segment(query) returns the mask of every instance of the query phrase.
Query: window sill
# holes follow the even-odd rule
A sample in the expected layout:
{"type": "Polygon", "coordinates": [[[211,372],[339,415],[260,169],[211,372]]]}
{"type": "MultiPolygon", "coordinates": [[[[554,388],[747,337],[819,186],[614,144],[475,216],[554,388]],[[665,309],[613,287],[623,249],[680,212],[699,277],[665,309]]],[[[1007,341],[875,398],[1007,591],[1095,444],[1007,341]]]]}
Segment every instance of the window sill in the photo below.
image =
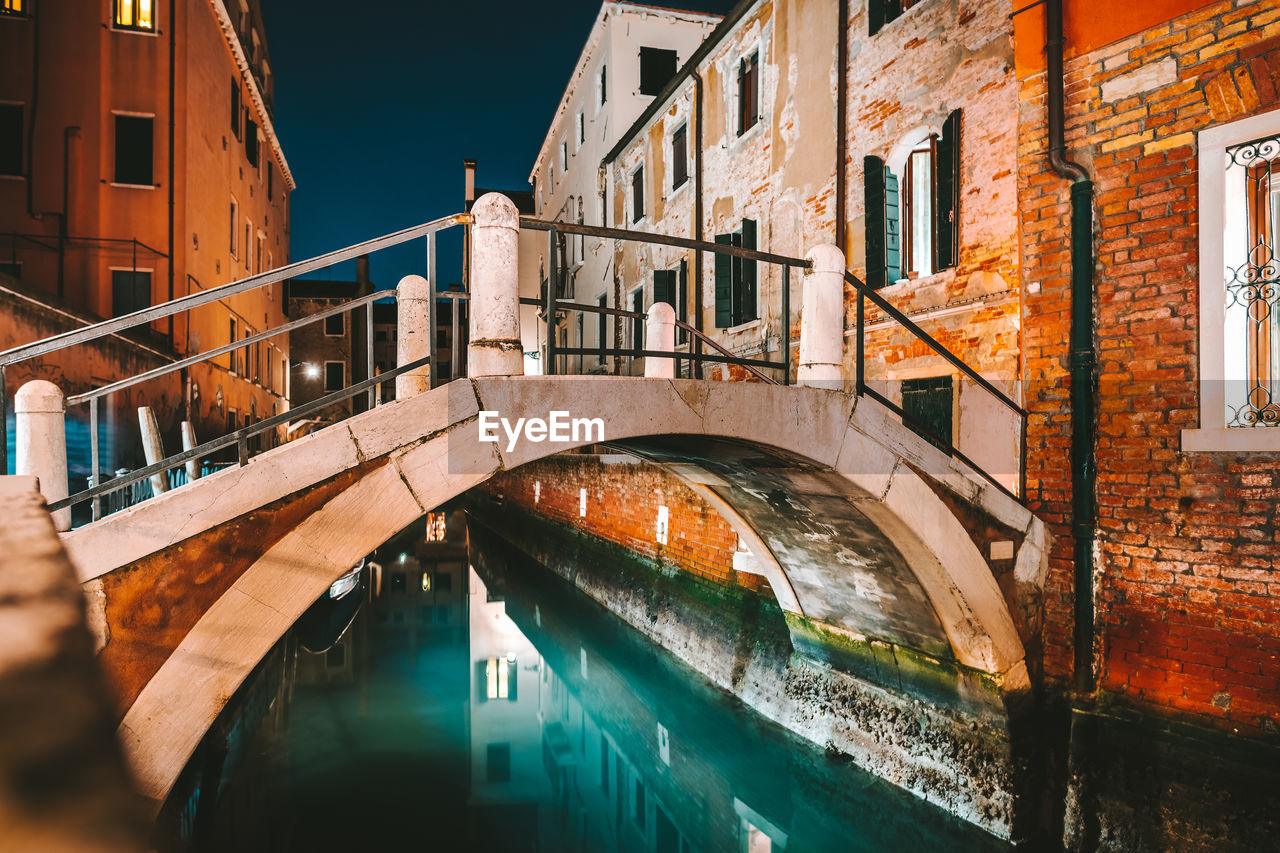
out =
{"type": "Polygon", "coordinates": [[[154,27],[150,29],[113,25],[108,28],[114,32],[153,37],[158,37],[159,33],[154,27]]]}
{"type": "Polygon", "coordinates": [[[758,318],[738,325],[726,328],[723,331],[727,334],[735,334],[749,331],[760,328],[761,320],[758,318]]]}
{"type": "Polygon", "coordinates": [[[25,181],[25,176],[21,175],[14,175],[0,174],[0,181],[9,181],[20,182],[25,181]]]}
{"type": "Polygon", "coordinates": [[[666,201],[670,202],[676,199],[685,192],[692,182],[687,175],[686,178],[679,186],[673,187],[669,194],[667,196],[666,201]]]}
{"type": "Polygon", "coordinates": [[[148,184],[137,184],[111,181],[109,185],[116,188],[140,189],[145,190],[153,190],[157,188],[156,185],[148,184]]]}
{"type": "Polygon", "coordinates": [[[1280,452],[1280,428],[1267,427],[1238,428],[1230,429],[1229,428],[1186,429],[1181,432],[1181,451],[1186,452],[1280,452]]]}

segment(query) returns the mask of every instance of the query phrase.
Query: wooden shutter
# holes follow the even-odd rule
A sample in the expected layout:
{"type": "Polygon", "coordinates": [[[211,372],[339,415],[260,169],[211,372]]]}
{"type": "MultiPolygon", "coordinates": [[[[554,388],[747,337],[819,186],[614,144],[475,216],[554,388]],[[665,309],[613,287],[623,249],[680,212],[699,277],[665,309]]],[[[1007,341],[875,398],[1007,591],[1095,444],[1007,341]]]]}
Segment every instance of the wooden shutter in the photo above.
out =
{"type": "Polygon", "coordinates": [[[864,162],[865,240],[866,282],[871,288],[877,289],[885,286],[887,282],[885,259],[885,206],[884,202],[885,182],[885,167],[879,157],[865,156],[864,162]]]}
{"type": "Polygon", "coordinates": [[[958,110],[951,113],[944,125],[942,134],[937,143],[935,167],[937,200],[936,207],[934,243],[935,258],[934,271],[955,266],[958,260],[958,211],[960,172],[960,128],[961,114],[958,110]]]}
{"type": "MultiPolygon", "coordinates": [[[[717,328],[727,328],[733,325],[731,301],[732,293],[733,267],[734,257],[722,254],[716,254],[715,259],[714,291],[715,309],[715,324],[717,328]]],[[[734,239],[732,234],[720,234],[715,236],[714,242],[723,245],[733,245],[734,239]]]]}
{"type": "Polygon", "coordinates": [[[873,36],[881,29],[886,22],[885,17],[884,0],[868,0],[869,34],[873,36]]]}
{"type": "Polygon", "coordinates": [[[885,267],[887,283],[891,284],[902,277],[901,266],[900,200],[897,176],[886,166],[884,170],[884,201],[885,267]]]}
{"type": "MultiPolygon", "coordinates": [[[[677,299],[676,306],[677,319],[683,322],[688,323],[688,267],[687,260],[682,259],[679,265],[677,299]]],[[[682,343],[686,341],[688,334],[684,329],[677,327],[677,342],[682,343]]]]}
{"type": "MultiPolygon", "coordinates": [[[[741,259],[740,264],[740,276],[736,287],[737,296],[736,303],[737,313],[735,325],[757,319],[756,304],[758,261],[741,259]]],[[[757,249],[757,224],[754,220],[744,219],[742,225],[741,240],[740,245],[744,248],[757,249]]]]}
{"type": "Polygon", "coordinates": [[[654,270],[653,302],[666,302],[674,308],[676,307],[676,272],[672,270],[654,270]]]}
{"type": "Polygon", "coordinates": [[[476,689],[475,694],[477,703],[484,703],[488,701],[487,692],[487,675],[486,671],[487,661],[482,659],[476,662],[474,667],[475,671],[475,679],[476,689]]]}

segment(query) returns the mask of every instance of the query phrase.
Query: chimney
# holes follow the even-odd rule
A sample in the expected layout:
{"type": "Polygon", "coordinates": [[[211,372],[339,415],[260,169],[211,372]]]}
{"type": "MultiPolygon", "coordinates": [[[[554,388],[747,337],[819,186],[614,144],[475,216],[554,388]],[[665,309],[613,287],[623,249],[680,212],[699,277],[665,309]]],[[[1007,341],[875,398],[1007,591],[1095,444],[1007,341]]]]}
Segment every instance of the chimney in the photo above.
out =
{"type": "Polygon", "coordinates": [[[360,295],[366,295],[372,292],[369,271],[369,258],[368,254],[361,254],[356,259],[356,270],[357,290],[360,295]]]}
{"type": "Polygon", "coordinates": [[[475,200],[475,181],[476,161],[472,159],[464,159],[464,195],[465,209],[470,210],[471,205],[475,200]]]}

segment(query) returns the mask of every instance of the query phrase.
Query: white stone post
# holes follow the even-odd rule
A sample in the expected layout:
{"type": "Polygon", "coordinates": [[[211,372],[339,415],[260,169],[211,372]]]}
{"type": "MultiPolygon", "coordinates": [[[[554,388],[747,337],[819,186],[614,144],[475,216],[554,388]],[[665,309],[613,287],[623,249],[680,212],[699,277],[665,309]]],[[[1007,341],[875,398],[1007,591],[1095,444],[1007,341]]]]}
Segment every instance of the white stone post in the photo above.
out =
{"type": "MultiPolygon", "coordinates": [[[[184,452],[192,450],[196,447],[196,443],[193,425],[188,421],[182,421],[180,427],[181,432],[182,448],[184,452]]],[[[186,469],[188,482],[194,482],[200,475],[200,461],[197,457],[186,461],[186,469]]]]}
{"type": "Polygon", "coordinates": [[[806,273],[803,292],[797,380],[799,384],[838,390],[842,388],[841,366],[843,359],[844,274],[845,260],[840,248],[829,244],[814,246],[807,255],[813,266],[806,273]]]}
{"type": "MultiPolygon", "coordinates": [[[[151,407],[138,407],[138,412],[141,436],[145,460],[148,466],[158,463],[165,458],[160,434],[155,416],[151,407]]],[[[153,495],[158,495],[168,491],[170,486],[167,470],[151,475],[153,495]]]]}
{"type": "MultiPolygon", "coordinates": [[[[650,306],[647,313],[644,348],[648,350],[667,352],[675,352],[675,325],[676,317],[674,308],[666,302],[660,301],[650,306]]],[[[644,376],[654,378],[675,378],[675,358],[645,357],[644,376]]]]}
{"type": "MultiPolygon", "coordinates": [[[[398,282],[397,293],[397,365],[404,365],[427,356],[431,354],[434,330],[430,328],[432,291],[433,287],[424,277],[417,275],[407,275],[398,282]]],[[[430,387],[432,364],[427,364],[396,376],[396,399],[404,399],[428,391],[430,387]]]]}
{"type": "MultiPolygon", "coordinates": [[[[65,430],[65,401],[62,393],[54,383],[43,380],[34,380],[21,385],[15,396],[16,430],[16,448],[15,471],[16,475],[32,475],[37,478],[40,491],[49,504],[68,497],[69,493],[65,430]]],[[[67,507],[52,514],[55,528],[60,531],[70,530],[71,511],[67,507]]]]}
{"type": "Polygon", "coordinates": [[[520,332],[518,257],[519,217],[515,205],[506,197],[498,193],[488,193],[476,201],[472,209],[469,325],[470,331],[467,353],[467,374],[472,377],[523,375],[523,355],[520,332]]]}

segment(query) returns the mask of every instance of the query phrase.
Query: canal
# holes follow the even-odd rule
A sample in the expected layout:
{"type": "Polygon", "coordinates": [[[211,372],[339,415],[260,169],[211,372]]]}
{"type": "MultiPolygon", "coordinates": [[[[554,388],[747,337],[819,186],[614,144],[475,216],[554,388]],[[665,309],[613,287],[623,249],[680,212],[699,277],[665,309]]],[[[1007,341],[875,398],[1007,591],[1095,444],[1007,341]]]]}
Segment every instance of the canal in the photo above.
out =
{"type": "Polygon", "coordinates": [[[466,521],[465,512],[451,510],[431,514],[374,552],[359,573],[360,583],[340,599],[320,601],[261,665],[232,701],[192,760],[161,815],[161,850],[308,851],[651,851],[655,853],[771,853],[775,851],[1006,850],[991,836],[771,723],[656,646],[579,591],[466,521]]]}

